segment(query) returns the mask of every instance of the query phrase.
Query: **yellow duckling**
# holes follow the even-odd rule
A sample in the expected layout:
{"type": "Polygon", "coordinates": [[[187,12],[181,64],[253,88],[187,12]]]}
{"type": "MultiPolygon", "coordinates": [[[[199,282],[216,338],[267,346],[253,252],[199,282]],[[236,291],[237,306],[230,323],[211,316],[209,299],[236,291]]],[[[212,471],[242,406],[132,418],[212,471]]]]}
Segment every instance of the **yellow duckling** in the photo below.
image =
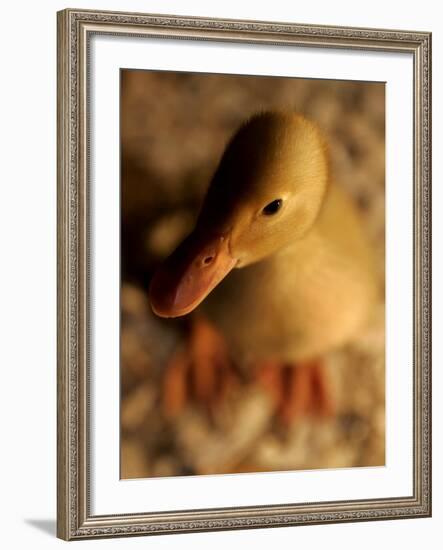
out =
{"type": "MultiPolygon", "coordinates": [[[[227,146],[209,188],[194,230],[156,272],[150,285],[150,300],[154,312],[161,317],[185,316],[197,307],[221,334],[236,364],[249,368],[259,368],[268,382],[278,386],[280,414],[288,420],[307,408],[314,391],[327,399],[317,359],[327,352],[348,342],[367,318],[377,291],[372,253],[354,204],[332,178],[327,144],[320,130],[313,122],[296,113],[267,112],[253,117],[239,129],[227,146]]],[[[210,357],[211,353],[197,353],[196,356],[210,357]]],[[[213,339],[220,350],[219,336],[213,339]]],[[[210,331],[204,329],[208,342],[210,331]]],[[[212,368],[207,360],[206,369],[212,368]]]]}

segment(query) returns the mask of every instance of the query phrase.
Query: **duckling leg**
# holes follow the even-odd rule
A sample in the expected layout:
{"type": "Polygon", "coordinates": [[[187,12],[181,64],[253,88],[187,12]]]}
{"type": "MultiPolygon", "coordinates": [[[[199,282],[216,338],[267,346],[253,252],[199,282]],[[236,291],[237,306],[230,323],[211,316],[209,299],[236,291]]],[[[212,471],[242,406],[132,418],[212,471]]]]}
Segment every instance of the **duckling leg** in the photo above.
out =
{"type": "Polygon", "coordinates": [[[335,407],[334,405],[333,396],[328,378],[327,373],[321,360],[311,362],[311,373],[312,395],[313,399],[311,404],[313,412],[318,415],[324,417],[330,416],[334,414],[335,407]]]}
{"type": "Polygon", "coordinates": [[[213,411],[227,393],[236,384],[236,377],[224,338],[207,320],[200,316],[196,316],[191,322],[190,330],[185,345],[174,354],[166,366],[164,378],[163,397],[163,408],[165,416],[173,417],[179,414],[190,401],[202,406],[208,411],[213,411]]]}
{"type": "Polygon", "coordinates": [[[283,375],[285,379],[284,390],[282,397],[277,410],[277,415],[284,425],[289,425],[297,419],[310,412],[310,406],[312,399],[312,387],[310,375],[310,370],[309,365],[301,364],[296,367],[288,366],[284,367],[283,375]]]}
{"type": "Polygon", "coordinates": [[[162,407],[164,415],[171,418],[177,416],[183,409],[188,399],[189,394],[187,384],[187,378],[190,367],[189,359],[185,348],[179,348],[172,356],[166,366],[163,382],[162,401],[162,407]]]}
{"type": "Polygon", "coordinates": [[[274,402],[276,415],[283,425],[287,426],[304,416],[309,415],[320,417],[330,416],[333,412],[333,406],[326,376],[321,360],[300,362],[295,365],[290,365],[273,362],[264,363],[259,371],[259,382],[269,393],[274,402]]]}

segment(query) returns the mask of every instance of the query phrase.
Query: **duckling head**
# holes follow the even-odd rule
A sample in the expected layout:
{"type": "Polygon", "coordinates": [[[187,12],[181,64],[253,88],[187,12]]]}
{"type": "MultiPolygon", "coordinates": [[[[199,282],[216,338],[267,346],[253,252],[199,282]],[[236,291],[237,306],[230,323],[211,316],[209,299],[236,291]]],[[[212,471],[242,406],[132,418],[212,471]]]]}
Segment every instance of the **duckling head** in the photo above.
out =
{"type": "Polygon", "coordinates": [[[240,268],[265,259],[302,238],[313,226],[323,203],[329,180],[329,158],[326,144],[317,125],[298,114],[269,112],[254,116],[238,130],[227,146],[207,192],[194,230],[165,261],[153,276],[150,287],[151,306],[156,314],[163,317],[175,317],[187,314],[197,307],[205,298],[233,268],[240,268]]]}

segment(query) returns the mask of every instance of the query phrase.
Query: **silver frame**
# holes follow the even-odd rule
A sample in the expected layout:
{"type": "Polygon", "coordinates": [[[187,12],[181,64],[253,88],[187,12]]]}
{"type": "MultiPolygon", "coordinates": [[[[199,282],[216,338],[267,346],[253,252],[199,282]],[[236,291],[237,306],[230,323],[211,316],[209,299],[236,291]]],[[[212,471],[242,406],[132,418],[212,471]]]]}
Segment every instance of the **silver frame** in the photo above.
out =
{"type": "Polygon", "coordinates": [[[305,25],[270,22],[229,20],[68,9],[58,13],[58,341],[58,485],[57,535],[66,540],[100,537],[192,532],[420,517],[431,516],[431,33],[404,31],[305,25]],[[413,493],[411,497],[193,510],[99,516],[91,515],[89,499],[88,436],[88,307],[88,228],[89,224],[88,173],[88,52],[91,35],[99,34],[241,42],[255,44],[293,45],[412,53],[414,62],[414,233],[412,245],[414,252],[414,290],[412,298],[414,306],[414,360],[413,493]]]}

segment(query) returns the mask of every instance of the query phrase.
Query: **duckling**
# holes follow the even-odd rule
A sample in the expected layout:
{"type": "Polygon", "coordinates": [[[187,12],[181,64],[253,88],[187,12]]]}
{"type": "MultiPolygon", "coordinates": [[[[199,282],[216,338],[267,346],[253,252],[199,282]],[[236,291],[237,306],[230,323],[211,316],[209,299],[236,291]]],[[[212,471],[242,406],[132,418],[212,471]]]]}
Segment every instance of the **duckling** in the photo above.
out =
{"type": "MultiPolygon", "coordinates": [[[[288,422],[311,408],[315,398],[320,411],[331,409],[320,357],[347,343],[367,320],[377,293],[377,284],[371,247],[364,232],[359,214],[351,199],[333,179],[328,145],[319,127],[301,114],[290,112],[265,112],[254,116],[242,125],[227,145],[206,194],[194,230],[155,272],[150,285],[150,300],[153,311],[160,317],[183,317],[197,309],[198,315],[190,349],[199,348],[198,340],[207,349],[194,354],[201,357],[199,373],[210,382],[203,383],[202,396],[214,386],[214,376],[210,375],[211,361],[230,369],[228,356],[244,370],[257,372],[257,378],[273,389],[278,414],[288,422]]],[[[190,362],[182,356],[181,365],[190,362]]]]}

